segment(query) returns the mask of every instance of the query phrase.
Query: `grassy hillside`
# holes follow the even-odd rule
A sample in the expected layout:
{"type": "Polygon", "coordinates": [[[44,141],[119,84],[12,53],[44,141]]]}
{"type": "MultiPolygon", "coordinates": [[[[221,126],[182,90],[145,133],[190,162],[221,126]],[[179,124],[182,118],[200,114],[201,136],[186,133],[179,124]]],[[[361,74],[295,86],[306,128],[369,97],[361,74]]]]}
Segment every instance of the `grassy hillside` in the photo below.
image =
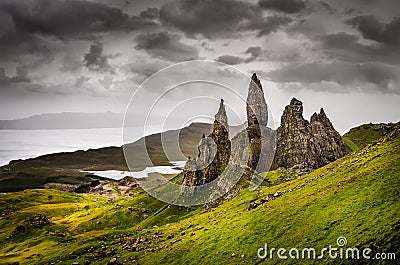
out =
{"type": "Polygon", "coordinates": [[[377,124],[365,124],[351,129],[350,131],[343,135],[343,139],[346,144],[354,151],[364,147],[367,145],[372,143],[378,140],[386,134],[392,131],[396,128],[400,128],[400,122],[394,124],[391,123],[387,124],[383,123],[377,124]]]}
{"type": "MultiPolygon", "coordinates": [[[[370,145],[311,173],[287,182],[261,188],[254,192],[244,189],[236,197],[209,211],[202,207],[196,207],[189,210],[181,207],[169,206],[156,200],[139,190],[132,196],[111,200],[95,195],[81,195],[51,190],[30,190],[0,195],[0,263],[41,264],[47,263],[80,264],[167,264],[257,264],[263,261],[257,257],[257,250],[266,243],[273,247],[297,248],[312,247],[320,249],[329,245],[335,246],[337,237],[343,236],[347,238],[349,247],[369,247],[375,252],[396,252],[399,259],[400,237],[400,204],[399,195],[400,177],[400,132],[396,131],[380,142],[370,145]],[[38,214],[45,214],[52,224],[39,228],[32,225],[29,219],[38,214]],[[266,202],[267,195],[279,192],[283,195],[266,202]],[[22,224],[25,228],[25,233],[16,233],[10,237],[15,229],[22,224]]],[[[263,262],[267,264],[296,264],[301,261],[275,259],[263,262]]],[[[323,259],[325,264],[350,264],[350,261],[323,259]]],[[[309,265],[314,262],[301,260],[309,265]]],[[[390,261],[383,264],[398,264],[390,261]]]]}

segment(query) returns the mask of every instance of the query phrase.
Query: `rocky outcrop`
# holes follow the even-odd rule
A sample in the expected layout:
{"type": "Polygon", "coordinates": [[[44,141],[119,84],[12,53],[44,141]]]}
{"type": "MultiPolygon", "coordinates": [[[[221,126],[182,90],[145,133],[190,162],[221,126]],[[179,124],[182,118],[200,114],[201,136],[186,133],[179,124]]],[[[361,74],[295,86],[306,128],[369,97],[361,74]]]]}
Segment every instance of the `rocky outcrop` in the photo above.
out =
{"type": "Polygon", "coordinates": [[[262,140],[267,138],[265,134],[267,129],[268,117],[268,111],[261,83],[256,74],[254,73],[252,76],[248,92],[247,102],[246,106],[247,118],[248,127],[246,129],[248,137],[249,143],[248,147],[248,151],[249,156],[247,166],[253,171],[261,171],[259,165],[259,160],[265,161],[267,157],[262,157],[266,155],[265,149],[265,145],[262,144],[262,140]],[[263,148],[265,150],[260,150],[263,148]]]}
{"type": "MultiPolygon", "coordinates": [[[[244,172],[244,176],[255,183],[262,182],[257,177],[259,173],[267,171],[271,168],[275,169],[282,168],[295,170],[299,173],[305,173],[325,165],[345,155],[348,151],[340,135],[335,129],[323,110],[313,115],[310,122],[303,118],[303,107],[302,102],[294,98],[285,109],[281,118],[281,126],[275,131],[267,127],[268,119],[268,110],[261,83],[256,74],[252,75],[246,105],[248,127],[232,138],[232,147],[229,138],[228,122],[223,100],[221,100],[219,111],[216,115],[212,133],[207,138],[204,134],[198,146],[198,156],[194,159],[189,159],[184,168],[183,186],[193,187],[205,184],[214,180],[219,176],[224,176],[217,182],[217,189],[226,192],[230,186],[230,181],[235,172],[244,172]]],[[[189,192],[194,192],[195,188],[191,188],[189,192]]],[[[208,194],[212,197],[216,194],[208,194]]]]}
{"type": "Polygon", "coordinates": [[[262,86],[260,81],[255,73],[252,76],[248,91],[246,110],[247,114],[248,127],[252,127],[253,125],[257,125],[266,126],[268,122],[268,112],[267,105],[265,100],[262,86]]]}
{"type": "Polygon", "coordinates": [[[231,142],[229,138],[229,130],[227,116],[225,108],[223,99],[221,99],[219,110],[215,116],[214,127],[212,132],[209,136],[214,142],[216,145],[216,151],[214,159],[212,163],[213,167],[207,168],[210,170],[207,175],[216,177],[220,168],[227,165],[229,161],[231,153],[231,142]]]}
{"type": "Polygon", "coordinates": [[[312,133],[316,140],[320,150],[321,159],[323,160],[323,165],[327,164],[337,159],[342,157],[350,151],[343,141],[340,135],[334,128],[328,117],[326,115],[323,108],[321,108],[320,113],[314,113],[311,117],[310,121],[312,133]]]}
{"type": "Polygon", "coordinates": [[[275,156],[272,169],[283,168],[292,168],[297,169],[303,172],[308,172],[312,170],[323,166],[344,156],[348,150],[340,135],[334,128],[332,124],[322,108],[319,114],[315,113],[311,118],[311,123],[303,118],[303,106],[301,101],[293,98],[288,106],[286,106],[281,119],[281,124],[277,131],[277,144],[275,156]]]}
{"type": "Polygon", "coordinates": [[[229,136],[228,122],[223,99],[221,100],[220,106],[215,118],[213,130],[209,136],[202,135],[204,136],[200,141],[198,148],[198,156],[194,159],[189,158],[185,165],[183,173],[184,174],[183,185],[192,187],[205,184],[212,181],[218,177],[218,176],[228,164],[231,152],[231,144],[229,136]]]}
{"type": "Polygon", "coordinates": [[[29,220],[29,224],[34,227],[39,228],[43,228],[41,227],[52,225],[52,224],[48,218],[43,214],[39,214],[32,216],[29,220]]]}

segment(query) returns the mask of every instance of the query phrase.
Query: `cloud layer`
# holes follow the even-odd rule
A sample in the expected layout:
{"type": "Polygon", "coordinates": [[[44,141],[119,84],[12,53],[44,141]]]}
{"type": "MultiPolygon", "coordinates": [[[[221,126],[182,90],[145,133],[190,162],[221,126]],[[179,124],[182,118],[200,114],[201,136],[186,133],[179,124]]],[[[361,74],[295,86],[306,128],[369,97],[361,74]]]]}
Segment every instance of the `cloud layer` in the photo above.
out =
{"type": "Polygon", "coordinates": [[[163,68],[175,63],[195,59],[213,60],[232,65],[245,73],[258,72],[271,87],[276,87],[284,93],[303,91],[331,93],[360,93],[391,96],[400,94],[400,20],[398,12],[400,5],[398,0],[365,1],[325,0],[256,0],[252,1],[236,0],[171,0],[133,1],[129,2],[105,0],[100,1],[78,0],[2,0],[0,4],[0,104],[7,105],[11,96],[21,102],[28,102],[37,109],[37,97],[62,104],[64,95],[75,97],[91,97],[102,102],[100,107],[113,100],[121,104],[141,82],[163,68]]]}

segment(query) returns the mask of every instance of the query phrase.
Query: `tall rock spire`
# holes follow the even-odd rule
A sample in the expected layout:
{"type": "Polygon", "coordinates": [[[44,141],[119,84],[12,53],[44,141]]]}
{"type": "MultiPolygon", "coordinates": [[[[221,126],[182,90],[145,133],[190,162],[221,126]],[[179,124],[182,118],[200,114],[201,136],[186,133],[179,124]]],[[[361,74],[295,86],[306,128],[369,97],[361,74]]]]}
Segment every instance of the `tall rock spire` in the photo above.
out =
{"type": "Polygon", "coordinates": [[[208,136],[216,143],[217,147],[217,151],[214,159],[216,162],[217,167],[228,164],[231,151],[231,143],[229,137],[229,130],[227,116],[223,99],[221,99],[219,110],[215,116],[214,127],[212,133],[208,136]]]}
{"type": "Polygon", "coordinates": [[[251,81],[249,86],[246,109],[247,113],[247,117],[248,127],[246,128],[249,140],[249,159],[248,164],[249,168],[253,171],[257,170],[257,166],[262,155],[261,144],[262,146],[262,131],[264,131],[268,122],[268,111],[261,83],[256,74],[254,73],[252,76],[251,81]]]}
{"type": "Polygon", "coordinates": [[[247,99],[247,105],[246,109],[247,113],[248,127],[253,125],[258,124],[262,126],[266,126],[268,122],[268,116],[267,105],[265,100],[263,91],[261,83],[256,74],[254,73],[252,76],[251,81],[249,87],[247,99]]]}
{"type": "Polygon", "coordinates": [[[196,159],[189,159],[185,165],[183,175],[184,173],[183,186],[198,186],[212,181],[217,178],[222,168],[228,165],[231,152],[231,143],[229,137],[228,119],[227,118],[225,107],[223,99],[221,99],[219,109],[215,116],[213,131],[208,137],[203,137],[200,141],[198,148],[198,155],[196,159]]]}
{"type": "Polygon", "coordinates": [[[228,125],[227,116],[225,108],[224,101],[225,100],[221,99],[219,109],[215,116],[214,127],[214,131],[215,129],[215,122],[217,122],[224,126],[227,130],[228,129],[228,125]]]}

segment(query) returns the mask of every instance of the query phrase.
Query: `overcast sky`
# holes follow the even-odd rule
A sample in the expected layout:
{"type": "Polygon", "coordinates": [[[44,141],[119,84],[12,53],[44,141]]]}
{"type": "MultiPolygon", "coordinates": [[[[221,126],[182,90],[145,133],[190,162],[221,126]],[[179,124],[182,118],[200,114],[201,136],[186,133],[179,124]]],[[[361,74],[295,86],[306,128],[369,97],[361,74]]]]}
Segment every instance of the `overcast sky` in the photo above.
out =
{"type": "MultiPolygon", "coordinates": [[[[232,65],[249,75],[254,72],[259,73],[274,120],[278,121],[285,105],[294,97],[303,100],[306,118],[323,106],[337,129],[342,133],[361,123],[399,121],[400,108],[400,0],[325,0],[321,1],[301,0],[271,0],[249,1],[225,0],[186,0],[176,1],[154,0],[71,1],[51,0],[0,0],[0,119],[20,118],[42,113],[71,111],[76,112],[101,112],[108,111],[123,113],[134,90],[148,77],[163,68],[179,62],[196,59],[213,60],[232,65]]],[[[209,112],[215,113],[217,106],[209,112]]],[[[224,101],[229,102],[229,95],[224,101]]]]}

